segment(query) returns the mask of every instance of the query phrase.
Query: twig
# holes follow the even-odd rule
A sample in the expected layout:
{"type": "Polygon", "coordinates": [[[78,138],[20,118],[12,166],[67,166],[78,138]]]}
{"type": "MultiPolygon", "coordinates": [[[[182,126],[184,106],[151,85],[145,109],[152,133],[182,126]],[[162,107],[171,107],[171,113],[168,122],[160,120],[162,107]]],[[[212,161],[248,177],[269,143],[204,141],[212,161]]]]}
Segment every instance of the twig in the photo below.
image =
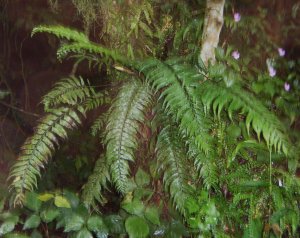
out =
{"type": "Polygon", "coordinates": [[[8,104],[4,102],[2,102],[0,101],[1,104],[5,106],[21,112],[25,114],[32,115],[30,116],[40,117],[40,115],[37,115],[39,114],[29,112],[22,109],[8,104]]]}

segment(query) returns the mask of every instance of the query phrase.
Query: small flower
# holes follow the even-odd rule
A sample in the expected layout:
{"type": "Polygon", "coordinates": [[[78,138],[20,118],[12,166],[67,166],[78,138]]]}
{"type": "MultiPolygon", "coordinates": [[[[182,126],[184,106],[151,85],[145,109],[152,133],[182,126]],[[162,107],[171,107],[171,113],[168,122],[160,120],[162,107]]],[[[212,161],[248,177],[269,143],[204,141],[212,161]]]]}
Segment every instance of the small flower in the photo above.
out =
{"type": "Polygon", "coordinates": [[[238,13],[234,13],[234,20],[235,22],[239,22],[241,20],[241,16],[240,13],[236,12],[238,13]]]}
{"type": "Polygon", "coordinates": [[[274,77],[276,74],[276,69],[274,67],[270,66],[268,67],[269,75],[269,76],[274,77]]]}
{"type": "Polygon", "coordinates": [[[285,52],[286,53],[284,49],[282,48],[278,48],[279,57],[280,55],[281,57],[285,56],[285,52]]]}
{"type": "Polygon", "coordinates": [[[240,58],[240,53],[236,50],[232,52],[232,57],[237,60],[240,58]]]}
{"type": "Polygon", "coordinates": [[[281,179],[278,179],[278,183],[279,187],[283,187],[283,183],[282,183],[281,179]]]}
{"type": "Polygon", "coordinates": [[[286,82],[285,81],[284,87],[285,91],[288,91],[286,92],[290,91],[290,84],[286,82]]]}

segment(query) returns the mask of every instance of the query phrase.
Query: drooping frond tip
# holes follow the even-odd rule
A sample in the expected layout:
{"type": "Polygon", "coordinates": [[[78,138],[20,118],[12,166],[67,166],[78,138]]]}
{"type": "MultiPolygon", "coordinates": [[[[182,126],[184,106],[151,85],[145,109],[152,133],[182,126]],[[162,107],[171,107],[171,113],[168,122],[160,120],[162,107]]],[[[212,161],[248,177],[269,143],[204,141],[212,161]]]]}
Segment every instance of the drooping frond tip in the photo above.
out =
{"type": "Polygon", "coordinates": [[[88,53],[102,56],[104,62],[108,62],[109,58],[116,62],[126,65],[131,65],[131,61],[121,56],[114,50],[109,49],[101,46],[93,42],[91,42],[85,34],[69,28],[57,25],[58,26],[50,26],[40,25],[42,26],[35,27],[32,32],[32,36],[38,33],[47,33],[52,34],[61,39],[65,39],[71,42],[62,44],[62,45],[57,51],[57,55],[58,59],[62,59],[71,53],[81,53],[79,54],[88,53]]]}
{"type": "Polygon", "coordinates": [[[48,33],[52,34],[61,39],[66,39],[71,41],[80,42],[84,43],[83,42],[87,43],[90,41],[89,40],[85,34],[76,30],[61,26],[57,25],[48,26],[44,25],[42,25],[35,27],[32,31],[31,36],[33,36],[37,33],[48,33]]]}
{"type": "Polygon", "coordinates": [[[78,113],[83,113],[82,107],[75,110],[70,108],[62,107],[51,111],[51,113],[42,119],[37,127],[33,136],[27,139],[21,149],[21,152],[17,161],[12,168],[9,177],[12,181],[10,188],[15,194],[15,205],[22,205],[25,192],[30,191],[37,187],[37,177],[41,177],[40,169],[45,167],[44,166],[51,157],[56,148],[59,144],[59,139],[67,139],[67,130],[76,128],[76,126],[82,123],[78,113]]]}
{"type": "Polygon", "coordinates": [[[152,95],[151,91],[146,84],[144,84],[138,81],[131,81],[124,85],[121,89],[111,107],[108,117],[108,123],[106,128],[105,141],[107,150],[106,155],[107,161],[110,166],[110,172],[113,180],[118,190],[122,193],[126,192],[128,183],[127,183],[129,172],[129,161],[133,162],[135,159],[135,152],[138,146],[138,141],[137,134],[139,127],[139,123],[144,121],[144,112],[150,104],[152,99],[152,95]]]}
{"type": "Polygon", "coordinates": [[[186,199],[193,194],[193,190],[189,184],[188,179],[190,178],[189,169],[191,169],[187,167],[187,160],[185,151],[185,147],[180,138],[176,133],[176,129],[169,126],[166,126],[160,133],[158,137],[157,146],[157,157],[160,164],[159,169],[163,170],[163,181],[166,189],[170,194],[175,206],[181,214],[185,215],[185,207],[186,199]]]}
{"type": "Polygon", "coordinates": [[[103,203],[104,199],[102,195],[102,189],[106,187],[106,184],[110,179],[109,171],[106,162],[102,155],[96,162],[93,173],[89,176],[87,183],[83,186],[82,198],[84,202],[88,207],[91,206],[95,206],[95,203],[98,202],[103,203]]]}

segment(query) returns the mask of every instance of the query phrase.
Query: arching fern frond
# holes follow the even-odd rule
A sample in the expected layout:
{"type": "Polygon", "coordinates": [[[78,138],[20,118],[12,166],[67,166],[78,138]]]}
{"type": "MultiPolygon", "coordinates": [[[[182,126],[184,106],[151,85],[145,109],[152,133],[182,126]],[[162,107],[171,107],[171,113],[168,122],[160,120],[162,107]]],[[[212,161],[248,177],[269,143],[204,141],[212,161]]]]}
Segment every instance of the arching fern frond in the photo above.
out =
{"type": "Polygon", "coordinates": [[[90,41],[85,34],[69,28],[61,26],[39,26],[34,28],[32,32],[32,36],[38,33],[47,33],[52,34],[56,36],[61,39],[66,39],[72,42],[68,43],[64,43],[57,51],[57,55],[58,59],[62,59],[70,53],[83,54],[87,53],[101,56],[104,62],[108,63],[112,60],[121,63],[125,65],[131,65],[131,61],[125,58],[120,55],[114,50],[108,49],[90,41]]]}
{"type": "Polygon", "coordinates": [[[262,103],[249,93],[237,86],[227,87],[221,83],[217,83],[206,81],[202,86],[199,94],[207,110],[212,106],[214,112],[219,115],[225,106],[228,110],[229,117],[232,118],[232,113],[239,110],[246,115],[246,126],[249,133],[250,127],[253,128],[259,139],[262,133],[268,147],[273,148],[278,152],[282,151],[285,155],[292,153],[290,150],[291,145],[286,135],[287,134],[283,125],[277,117],[269,111],[267,109],[262,103]]]}
{"type": "Polygon", "coordinates": [[[108,118],[108,123],[106,128],[105,141],[107,149],[106,156],[108,163],[110,166],[110,171],[113,181],[120,192],[125,194],[127,186],[127,178],[129,174],[129,161],[134,162],[134,154],[138,145],[137,133],[139,128],[139,122],[144,121],[144,111],[150,104],[152,100],[152,96],[151,91],[147,85],[140,82],[131,81],[124,85],[119,92],[117,97],[111,106],[108,118]]]}
{"type": "Polygon", "coordinates": [[[76,105],[76,104],[81,102],[82,101],[87,97],[93,97],[96,93],[92,87],[91,88],[89,82],[85,83],[82,77],[73,77],[75,76],[63,79],[56,83],[54,88],[47,94],[43,97],[42,103],[44,104],[45,110],[46,111],[59,105],[63,104],[76,105]]]}
{"type": "Polygon", "coordinates": [[[163,170],[163,181],[166,189],[169,193],[173,201],[175,206],[181,214],[185,215],[185,208],[186,199],[194,193],[191,187],[188,182],[191,177],[190,173],[191,169],[188,166],[185,149],[184,145],[176,133],[176,129],[169,127],[165,127],[160,133],[158,137],[157,146],[157,159],[160,164],[159,169],[163,170]]]}
{"type": "Polygon", "coordinates": [[[203,112],[203,108],[195,90],[199,85],[203,78],[197,71],[197,70],[189,66],[183,64],[177,60],[170,60],[166,62],[161,62],[155,59],[151,59],[142,63],[140,70],[146,77],[146,79],[156,91],[162,91],[160,98],[162,99],[165,110],[167,114],[175,118],[179,125],[179,128],[183,135],[187,135],[189,137],[194,137],[197,147],[201,150],[207,153],[211,150],[212,143],[211,142],[211,137],[208,132],[209,123],[203,112]]]}
{"type": "Polygon", "coordinates": [[[32,31],[31,36],[35,35],[37,33],[48,33],[52,34],[61,39],[66,39],[71,41],[80,42],[89,42],[89,40],[85,34],[76,30],[61,26],[57,25],[58,26],[48,26],[42,25],[35,27],[32,31]]]}
{"type": "Polygon", "coordinates": [[[118,54],[117,51],[102,47],[100,45],[90,42],[76,42],[78,43],[64,44],[57,50],[57,55],[58,59],[62,59],[66,57],[68,54],[73,53],[78,53],[82,54],[83,53],[87,53],[95,55],[98,55],[102,57],[104,62],[109,63],[111,59],[112,61],[119,62],[126,65],[130,65],[130,61],[129,61],[123,57],[118,54]]]}
{"type": "Polygon", "coordinates": [[[106,187],[107,181],[111,180],[110,179],[109,170],[106,163],[105,159],[102,155],[96,162],[93,172],[89,177],[87,182],[83,187],[82,197],[83,201],[88,207],[93,206],[95,206],[95,203],[98,202],[103,203],[104,199],[101,193],[101,190],[106,187]]]}
{"type": "Polygon", "coordinates": [[[24,195],[26,191],[31,191],[37,187],[37,177],[41,176],[40,169],[43,168],[47,161],[52,155],[55,150],[55,147],[59,145],[59,139],[67,139],[67,130],[76,128],[81,123],[80,114],[83,114],[83,109],[80,107],[75,110],[71,108],[62,107],[51,111],[51,113],[42,119],[37,127],[33,136],[27,139],[22,147],[20,156],[15,164],[12,168],[9,177],[13,179],[13,181],[10,186],[16,195],[14,204],[23,204],[24,195]]]}

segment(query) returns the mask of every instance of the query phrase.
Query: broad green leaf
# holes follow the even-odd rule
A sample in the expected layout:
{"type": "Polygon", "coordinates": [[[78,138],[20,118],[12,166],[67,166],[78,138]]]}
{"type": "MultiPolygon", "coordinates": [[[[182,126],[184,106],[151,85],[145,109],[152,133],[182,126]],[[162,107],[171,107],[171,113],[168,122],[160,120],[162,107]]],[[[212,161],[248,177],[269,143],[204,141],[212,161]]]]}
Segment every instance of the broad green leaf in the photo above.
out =
{"type": "Polygon", "coordinates": [[[141,201],[137,200],[133,200],[132,202],[123,204],[122,207],[124,210],[131,214],[136,215],[142,215],[143,212],[145,207],[144,208],[144,204],[141,201]]]}
{"type": "Polygon", "coordinates": [[[82,227],[85,222],[83,218],[81,216],[74,214],[73,215],[66,219],[65,222],[65,227],[64,232],[77,231],[79,231],[82,227]]]}
{"type": "Polygon", "coordinates": [[[49,208],[47,209],[42,211],[40,214],[42,221],[48,223],[53,221],[60,213],[58,209],[53,208],[49,208]]]}
{"type": "Polygon", "coordinates": [[[45,193],[38,196],[39,201],[40,200],[44,202],[45,202],[55,197],[54,196],[54,195],[49,193],[45,193]]]}
{"type": "Polygon", "coordinates": [[[108,233],[104,232],[100,231],[102,232],[97,232],[96,235],[97,238],[108,238],[108,233]]]}
{"type": "Polygon", "coordinates": [[[0,227],[0,238],[3,234],[4,235],[12,231],[13,231],[14,228],[16,223],[13,221],[5,221],[5,223],[4,221],[0,227]]]}
{"type": "Polygon", "coordinates": [[[76,238],[93,238],[93,235],[90,233],[92,232],[90,232],[85,228],[84,228],[78,232],[75,237],[76,238]]]}
{"type": "Polygon", "coordinates": [[[145,198],[147,201],[153,194],[153,190],[145,188],[137,188],[136,190],[135,188],[134,195],[134,199],[141,200],[143,198],[145,198]]]}
{"type": "Polygon", "coordinates": [[[42,234],[37,230],[36,229],[31,233],[30,237],[33,238],[43,238],[42,234]]]}
{"type": "Polygon", "coordinates": [[[135,181],[137,185],[143,187],[141,186],[145,186],[149,184],[150,182],[150,177],[148,173],[147,173],[143,170],[139,168],[135,176],[135,181]]]}
{"type": "Polygon", "coordinates": [[[160,225],[159,214],[158,208],[154,207],[147,207],[145,211],[145,218],[151,222],[156,225],[160,225]]]}
{"type": "Polygon", "coordinates": [[[135,216],[131,216],[126,219],[125,224],[126,231],[128,232],[129,236],[129,238],[144,238],[148,236],[149,234],[149,227],[145,220],[142,218],[135,216]]]}
{"type": "Polygon", "coordinates": [[[110,215],[106,217],[105,216],[105,220],[104,218],[105,223],[109,229],[111,233],[118,234],[120,234],[125,233],[124,222],[124,220],[118,215],[110,215]]]}
{"type": "Polygon", "coordinates": [[[55,196],[54,200],[54,204],[58,207],[69,208],[71,208],[71,206],[69,202],[65,197],[59,196],[55,196]]]}
{"type": "Polygon", "coordinates": [[[103,219],[99,216],[92,216],[88,219],[87,224],[87,228],[91,231],[97,233],[101,233],[109,235],[108,234],[108,229],[104,223],[103,219]]]}
{"type": "Polygon", "coordinates": [[[38,198],[38,195],[36,193],[32,192],[27,192],[29,193],[26,193],[25,199],[25,203],[24,205],[31,210],[36,212],[39,211],[39,210],[41,206],[41,202],[38,198]]]}
{"type": "Polygon", "coordinates": [[[39,216],[35,214],[31,215],[25,222],[24,227],[23,225],[23,230],[37,228],[40,224],[41,220],[39,216]]]}
{"type": "Polygon", "coordinates": [[[4,238],[32,238],[24,234],[18,233],[12,233],[5,235],[4,238]]]}
{"type": "Polygon", "coordinates": [[[170,225],[169,223],[169,228],[168,230],[167,237],[174,238],[186,237],[187,235],[187,231],[185,227],[181,222],[177,221],[172,221],[170,225]]]}
{"type": "Polygon", "coordinates": [[[64,190],[64,194],[63,192],[65,198],[67,199],[71,206],[71,207],[75,208],[78,207],[79,203],[79,199],[77,195],[74,193],[67,190],[64,190]]]}

